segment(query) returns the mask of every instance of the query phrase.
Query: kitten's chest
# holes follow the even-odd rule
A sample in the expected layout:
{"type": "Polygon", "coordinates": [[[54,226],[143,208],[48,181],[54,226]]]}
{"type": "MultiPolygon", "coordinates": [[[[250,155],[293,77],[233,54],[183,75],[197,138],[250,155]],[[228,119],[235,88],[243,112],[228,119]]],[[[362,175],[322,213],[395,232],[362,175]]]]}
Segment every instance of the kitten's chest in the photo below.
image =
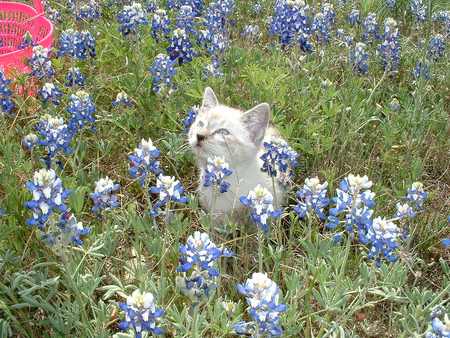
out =
{"type": "MultiPolygon", "coordinates": [[[[268,189],[273,193],[272,180],[266,173],[261,171],[262,161],[259,157],[245,161],[236,166],[231,165],[230,168],[233,172],[230,176],[226,176],[223,180],[231,184],[227,192],[221,193],[212,186],[208,187],[204,187],[202,177],[204,172],[204,168],[200,168],[200,182],[198,192],[199,192],[201,204],[210,212],[214,209],[214,212],[222,212],[229,213],[233,209],[246,209],[240,202],[238,197],[245,196],[259,184],[268,189]]],[[[277,189],[276,193],[280,194],[281,192],[277,189]]]]}

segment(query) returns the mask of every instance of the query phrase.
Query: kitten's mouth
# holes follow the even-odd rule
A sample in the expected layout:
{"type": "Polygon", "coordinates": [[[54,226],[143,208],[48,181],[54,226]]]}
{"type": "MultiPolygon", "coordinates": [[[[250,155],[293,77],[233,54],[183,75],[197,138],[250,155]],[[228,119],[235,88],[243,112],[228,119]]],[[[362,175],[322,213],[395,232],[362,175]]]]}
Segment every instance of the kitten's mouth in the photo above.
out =
{"type": "Polygon", "coordinates": [[[194,151],[197,155],[199,157],[204,157],[207,152],[208,147],[202,142],[197,142],[194,147],[194,151]]]}
{"type": "Polygon", "coordinates": [[[199,155],[204,152],[204,145],[200,142],[196,142],[196,143],[194,147],[195,151],[198,152],[199,155]]]}

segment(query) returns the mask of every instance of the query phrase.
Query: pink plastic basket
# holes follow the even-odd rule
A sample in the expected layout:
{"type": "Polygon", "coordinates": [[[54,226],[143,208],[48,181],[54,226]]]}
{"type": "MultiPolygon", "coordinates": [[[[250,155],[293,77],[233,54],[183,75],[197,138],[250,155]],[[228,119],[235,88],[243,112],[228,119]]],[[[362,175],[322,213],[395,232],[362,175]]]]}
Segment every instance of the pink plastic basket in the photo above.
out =
{"type": "Polygon", "coordinates": [[[5,70],[11,70],[17,68],[23,72],[28,72],[28,68],[19,60],[32,56],[33,53],[32,48],[18,49],[18,46],[23,43],[23,37],[27,31],[31,33],[33,37],[33,41],[46,48],[51,48],[53,37],[53,25],[44,15],[43,8],[40,0],[33,0],[36,10],[29,5],[13,2],[0,2],[0,35],[3,45],[0,49],[0,67],[5,70]]]}

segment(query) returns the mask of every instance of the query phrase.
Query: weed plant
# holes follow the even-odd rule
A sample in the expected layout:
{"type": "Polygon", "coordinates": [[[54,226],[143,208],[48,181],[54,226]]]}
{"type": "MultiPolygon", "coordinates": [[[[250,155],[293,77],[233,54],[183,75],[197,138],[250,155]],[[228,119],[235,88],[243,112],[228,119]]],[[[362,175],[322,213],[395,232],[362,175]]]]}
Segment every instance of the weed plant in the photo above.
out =
{"type": "MultiPolygon", "coordinates": [[[[162,335],[168,337],[229,337],[237,335],[299,337],[443,337],[449,330],[450,269],[448,263],[450,193],[449,92],[450,6],[446,0],[333,0],[326,2],[283,0],[271,1],[190,0],[146,1],[112,0],[44,0],[44,7],[55,28],[52,51],[36,46],[27,34],[22,48],[34,48],[34,57],[24,61],[31,72],[12,71],[1,74],[0,201],[0,337],[121,337],[162,335]],[[185,135],[207,86],[214,88],[220,102],[246,110],[262,102],[271,103],[272,121],[299,155],[291,169],[289,201],[268,223],[258,212],[252,214],[252,223],[265,225],[257,231],[248,229],[257,225],[230,224],[230,232],[210,237],[211,217],[201,210],[195,191],[197,177],[194,156],[189,149],[185,135]]],[[[226,176],[227,164],[217,157],[206,176],[211,188],[227,194],[226,176]]],[[[248,192],[240,199],[252,207],[258,192],[248,192]]],[[[272,196],[265,195],[264,210],[272,210],[272,196]]]]}

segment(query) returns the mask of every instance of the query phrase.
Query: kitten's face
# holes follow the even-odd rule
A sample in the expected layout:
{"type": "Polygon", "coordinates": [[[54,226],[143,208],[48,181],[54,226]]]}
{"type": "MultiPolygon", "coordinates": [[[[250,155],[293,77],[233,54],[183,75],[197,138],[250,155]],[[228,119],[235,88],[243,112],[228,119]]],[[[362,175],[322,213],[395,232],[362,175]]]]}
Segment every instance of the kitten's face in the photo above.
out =
{"type": "Polygon", "coordinates": [[[213,91],[207,87],[204,97],[202,107],[196,119],[190,128],[189,135],[189,143],[191,148],[198,159],[205,161],[210,157],[219,156],[225,156],[225,161],[231,164],[243,162],[250,157],[254,157],[260,148],[263,137],[268,125],[269,116],[270,112],[267,104],[260,105],[245,113],[235,109],[225,106],[219,104],[213,91]]]}
{"type": "Polygon", "coordinates": [[[240,149],[252,145],[247,135],[249,133],[238,123],[241,112],[223,106],[219,106],[206,112],[201,112],[197,117],[190,129],[189,137],[189,141],[191,148],[196,156],[201,159],[207,160],[208,157],[214,158],[214,156],[225,156],[227,163],[239,155],[240,149]]]}

